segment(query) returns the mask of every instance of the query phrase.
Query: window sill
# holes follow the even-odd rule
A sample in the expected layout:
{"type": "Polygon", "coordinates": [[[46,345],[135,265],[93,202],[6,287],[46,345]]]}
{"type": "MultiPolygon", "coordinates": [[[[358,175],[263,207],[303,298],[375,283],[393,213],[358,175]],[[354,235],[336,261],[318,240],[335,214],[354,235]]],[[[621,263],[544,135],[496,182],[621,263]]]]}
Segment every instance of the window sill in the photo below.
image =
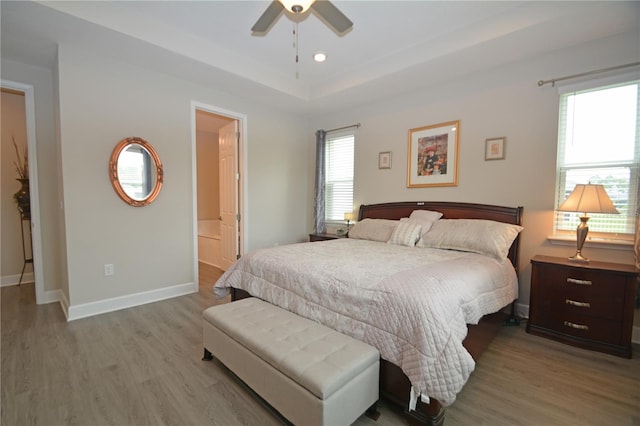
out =
{"type": "MultiPolygon", "coordinates": [[[[631,251],[634,249],[634,242],[631,240],[620,240],[597,238],[588,238],[585,242],[584,247],[631,251]]],[[[576,241],[575,237],[561,236],[548,236],[547,239],[551,244],[556,245],[569,246],[576,247],[576,241]]]]}

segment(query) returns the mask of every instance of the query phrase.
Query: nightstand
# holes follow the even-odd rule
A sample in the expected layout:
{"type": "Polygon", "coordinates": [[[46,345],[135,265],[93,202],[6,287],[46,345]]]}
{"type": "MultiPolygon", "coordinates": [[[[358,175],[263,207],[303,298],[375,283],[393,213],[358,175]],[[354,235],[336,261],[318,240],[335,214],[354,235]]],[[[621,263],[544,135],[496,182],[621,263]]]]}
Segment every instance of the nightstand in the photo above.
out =
{"type": "Polygon", "coordinates": [[[336,235],[338,234],[317,233],[311,233],[313,234],[309,234],[309,238],[310,242],[314,242],[330,240],[342,238],[347,238],[346,236],[336,235]]]}
{"type": "Polygon", "coordinates": [[[542,336],[575,346],[607,353],[623,357],[632,358],[631,337],[632,333],[636,285],[639,271],[632,265],[592,261],[585,263],[571,262],[565,258],[545,256],[535,256],[531,261],[532,267],[529,318],[526,329],[528,333],[542,336]]]}

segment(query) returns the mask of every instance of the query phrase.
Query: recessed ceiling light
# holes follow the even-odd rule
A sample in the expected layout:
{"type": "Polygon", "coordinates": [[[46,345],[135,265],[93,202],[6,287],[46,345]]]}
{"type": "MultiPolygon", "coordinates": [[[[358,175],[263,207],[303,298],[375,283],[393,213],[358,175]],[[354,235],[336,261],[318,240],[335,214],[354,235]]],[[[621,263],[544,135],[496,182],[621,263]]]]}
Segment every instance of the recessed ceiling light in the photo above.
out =
{"type": "Polygon", "coordinates": [[[325,61],[327,57],[325,53],[321,52],[318,52],[313,55],[313,59],[317,62],[323,62],[325,61]]]}

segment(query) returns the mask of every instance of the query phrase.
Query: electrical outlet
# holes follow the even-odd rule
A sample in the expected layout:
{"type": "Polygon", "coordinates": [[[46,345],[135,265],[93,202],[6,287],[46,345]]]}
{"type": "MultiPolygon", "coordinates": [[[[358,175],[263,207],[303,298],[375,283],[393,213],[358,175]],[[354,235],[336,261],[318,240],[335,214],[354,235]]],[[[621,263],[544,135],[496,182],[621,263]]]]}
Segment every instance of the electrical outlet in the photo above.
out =
{"type": "Polygon", "coordinates": [[[104,275],[107,276],[113,276],[114,274],[114,265],[112,264],[105,264],[104,267],[104,275]]]}

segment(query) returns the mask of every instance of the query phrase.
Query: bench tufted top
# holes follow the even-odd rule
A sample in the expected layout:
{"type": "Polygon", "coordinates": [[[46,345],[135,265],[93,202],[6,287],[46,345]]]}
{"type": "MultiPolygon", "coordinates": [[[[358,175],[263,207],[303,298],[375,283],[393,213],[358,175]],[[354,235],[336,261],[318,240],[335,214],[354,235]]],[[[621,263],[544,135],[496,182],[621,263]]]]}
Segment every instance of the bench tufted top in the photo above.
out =
{"type": "Polygon", "coordinates": [[[206,309],[203,313],[204,319],[228,335],[278,370],[321,399],[325,399],[354,377],[379,360],[379,353],[376,348],[310,320],[256,298],[248,298],[226,304],[219,305],[206,309]]]}

